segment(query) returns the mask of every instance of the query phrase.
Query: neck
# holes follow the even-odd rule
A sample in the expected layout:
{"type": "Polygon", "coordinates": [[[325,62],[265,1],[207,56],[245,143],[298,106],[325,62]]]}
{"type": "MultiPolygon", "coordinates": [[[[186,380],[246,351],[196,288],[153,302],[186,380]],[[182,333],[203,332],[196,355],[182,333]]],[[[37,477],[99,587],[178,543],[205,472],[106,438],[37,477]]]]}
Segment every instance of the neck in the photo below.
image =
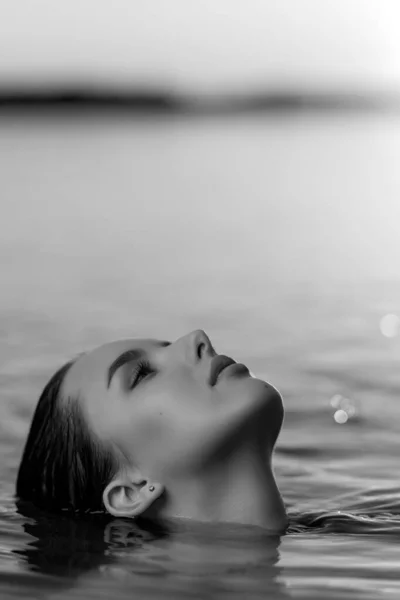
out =
{"type": "Polygon", "coordinates": [[[174,478],[166,482],[167,496],[159,516],[166,518],[180,517],[209,522],[229,522],[260,526],[275,532],[282,532],[288,523],[283,502],[277,487],[270,462],[254,442],[245,444],[227,458],[215,461],[212,467],[208,466],[202,473],[192,477],[174,478]]]}

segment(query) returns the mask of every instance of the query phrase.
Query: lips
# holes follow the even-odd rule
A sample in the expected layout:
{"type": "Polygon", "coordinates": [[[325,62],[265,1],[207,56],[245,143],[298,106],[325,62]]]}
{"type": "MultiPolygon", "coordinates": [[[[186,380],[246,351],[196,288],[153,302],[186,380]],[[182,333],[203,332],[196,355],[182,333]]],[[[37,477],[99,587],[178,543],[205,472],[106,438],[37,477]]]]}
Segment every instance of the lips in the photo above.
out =
{"type": "Polygon", "coordinates": [[[211,363],[211,367],[210,374],[208,382],[211,387],[215,385],[220,374],[225,368],[233,364],[236,364],[234,360],[228,356],[222,355],[217,355],[212,359],[211,363]]]}

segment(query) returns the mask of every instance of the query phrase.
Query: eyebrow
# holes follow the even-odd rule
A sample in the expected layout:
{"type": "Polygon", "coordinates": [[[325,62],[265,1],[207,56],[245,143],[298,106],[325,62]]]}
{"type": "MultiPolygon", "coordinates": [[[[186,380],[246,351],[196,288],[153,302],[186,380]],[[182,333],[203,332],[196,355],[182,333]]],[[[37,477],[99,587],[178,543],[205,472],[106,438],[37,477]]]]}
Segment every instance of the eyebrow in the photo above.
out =
{"type": "MultiPolygon", "coordinates": [[[[114,360],[111,364],[108,369],[107,388],[109,388],[113,377],[117,370],[129,362],[136,361],[142,358],[146,353],[141,349],[132,349],[125,351],[114,360]]],[[[163,341],[157,343],[157,347],[166,347],[170,345],[171,342],[163,341]]]]}

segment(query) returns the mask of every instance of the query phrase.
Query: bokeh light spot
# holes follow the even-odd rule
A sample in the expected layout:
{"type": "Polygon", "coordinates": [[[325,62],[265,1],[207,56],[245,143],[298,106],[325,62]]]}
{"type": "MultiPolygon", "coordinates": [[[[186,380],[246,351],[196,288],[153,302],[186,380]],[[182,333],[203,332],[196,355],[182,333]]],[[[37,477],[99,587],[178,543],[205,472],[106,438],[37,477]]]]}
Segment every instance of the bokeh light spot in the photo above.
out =
{"type": "Polygon", "coordinates": [[[333,408],[337,409],[340,407],[343,396],[340,394],[336,394],[330,399],[330,403],[333,408]]]}
{"type": "Polygon", "coordinates": [[[380,323],[380,330],[383,336],[390,338],[396,337],[398,335],[400,328],[400,318],[395,314],[386,314],[381,318],[380,323]]]}
{"type": "Polygon", "coordinates": [[[334,415],[334,420],[339,424],[343,424],[347,422],[348,418],[349,418],[347,412],[344,410],[340,409],[336,411],[334,415]]]}
{"type": "Polygon", "coordinates": [[[344,423],[348,420],[354,417],[357,417],[358,409],[355,400],[347,397],[340,394],[336,394],[331,397],[330,402],[331,407],[335,410],[334,418],[337,423],[344,423]]]}

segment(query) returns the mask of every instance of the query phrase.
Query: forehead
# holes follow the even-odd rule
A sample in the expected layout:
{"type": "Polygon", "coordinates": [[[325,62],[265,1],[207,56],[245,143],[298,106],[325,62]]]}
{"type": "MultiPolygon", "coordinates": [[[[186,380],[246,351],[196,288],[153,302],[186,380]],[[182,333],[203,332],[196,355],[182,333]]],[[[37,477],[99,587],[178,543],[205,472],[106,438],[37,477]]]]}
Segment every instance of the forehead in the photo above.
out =
{"type": "Polygon", "coordinates": [[[74,396],[82,392],[84,393],[86,388],[94,386],[104,388],[107,383],[107,375],[108,369],[111,364],[119,355],[128,350],[141,350],[147,353],[159,347],[159,340],[147,338],[143,339],[128,339],[111,342],[98,347],[80,356],[67,374],[63,387],[63,394],[67,396],[74,396]]]}

